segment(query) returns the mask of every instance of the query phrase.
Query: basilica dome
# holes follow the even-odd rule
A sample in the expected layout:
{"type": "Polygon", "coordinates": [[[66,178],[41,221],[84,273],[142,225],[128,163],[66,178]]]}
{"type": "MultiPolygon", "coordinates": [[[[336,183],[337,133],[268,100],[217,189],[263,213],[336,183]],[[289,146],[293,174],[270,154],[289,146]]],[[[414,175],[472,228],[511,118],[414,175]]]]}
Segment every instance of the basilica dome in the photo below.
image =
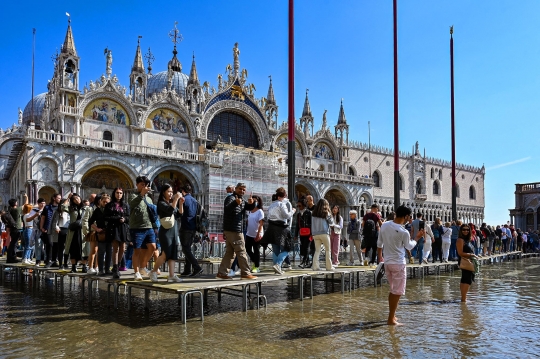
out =
{"type": "MultiPolygon", "coordinates": [[[[148,78],[147,92],[147,96],[150,97],[155,93],[159,93],[165,88],[167,88],[168,79],[168,75],[167,71],[162,71],[148,78]]],[[[174,71],[172,81],[172,87],[179,95],[184,96],[188,81],[189,77],[183,73],[174,71]]]]}
{"type": "Polygon", "coordinates": [[[45,105],[46,97],[47,93],[41,93],[43,94],[36,95],[33,100],[30,100],[24,109],[23,113],[23,117],[22,121],[24,125],[28,125],[30,123],[32,115],[32,101],[33,101],[34,107],[33,112],[34,110],[34,123],[37,124],[39,123],[45,105]]]}

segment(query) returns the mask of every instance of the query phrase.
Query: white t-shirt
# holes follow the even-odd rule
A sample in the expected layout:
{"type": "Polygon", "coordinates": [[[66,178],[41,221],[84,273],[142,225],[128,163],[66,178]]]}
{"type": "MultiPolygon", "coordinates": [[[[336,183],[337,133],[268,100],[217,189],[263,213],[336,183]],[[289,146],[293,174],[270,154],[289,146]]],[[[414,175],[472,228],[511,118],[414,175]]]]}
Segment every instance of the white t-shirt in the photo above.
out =
{"type": "Polygon", "coordinates": [[[442,230],[443,231],[442,238],[442,242],[445,243],[451,243],[452,228],[448,227],[443,227],[442,230]]]}
{"type": "Polygon", "coordinates": [[[28,223],[27,219],[34,214],[28,213],[23,216],[23,223],[25,228],[33,228],[33,221],[29,221],[28,223]]]}
{"type": "MultiPolygon", "coordinates": [[[[260,220],[264,219],[264,212],[260,209],[255,212],[249,212],[248,217],[248,221],[246,235],[250,237],[255,238],[257,235],[260,220]]],[[[261,228],[261,236],[263,235],[263,231],[261,228]]]]}
{"type": "Polygon", "coordinates": [[[391,221],[387,221],[381,226],[377,243],[377,248],[383,248],[383,253],[384,263],[391,264],[406,264],[405,254],[406,255],[405,249],[410,250],[416,246],[417,242],[410,239],[410,234],[403,226],[391,221]]]}

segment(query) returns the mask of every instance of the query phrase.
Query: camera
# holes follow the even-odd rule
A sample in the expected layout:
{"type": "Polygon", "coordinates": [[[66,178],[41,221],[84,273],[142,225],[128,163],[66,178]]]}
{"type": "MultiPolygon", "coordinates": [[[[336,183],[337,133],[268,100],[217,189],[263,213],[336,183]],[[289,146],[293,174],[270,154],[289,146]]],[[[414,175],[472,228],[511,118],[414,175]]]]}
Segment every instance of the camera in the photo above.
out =
{"type": "Polygon", "coordinates": [[[419,221],[419,230],[425,230],[425,221],[419,221]]]}

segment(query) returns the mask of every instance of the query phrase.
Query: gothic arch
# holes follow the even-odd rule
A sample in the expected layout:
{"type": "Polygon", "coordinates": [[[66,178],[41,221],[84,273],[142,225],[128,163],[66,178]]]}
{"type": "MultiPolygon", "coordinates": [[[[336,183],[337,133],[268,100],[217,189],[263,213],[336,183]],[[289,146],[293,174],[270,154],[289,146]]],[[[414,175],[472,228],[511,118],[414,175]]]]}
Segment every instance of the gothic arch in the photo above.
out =
{"type": "Polygon", "coordinates": [[[102,157],[96,157],[87,161],[79,162],[76,163],[74,177],[81,181],[85,174],[92,170],[94,168],[100,166],[104,167],[106,166],[116,168],[123,172],[134,182],[136,177],[139,176],[137,170],[133,167],[127,164],[121,160],[107,154],[102,157]]]}
{"type": "MultiPolygon", "coordinates": [[[[303,133],[298,131],[298,128],[296,128],[295,135],[295,139],[298,143],[300,146],[300,148],[303,156],[309,154],[309,152],[303,133]]],[[[287,135],[288,133],[287,127],[279,131],[272,139],[272,144],[276,149],[276,141],[283,135],[287,135]]]]}
{"type": "Polygon", "coordinates": [[[312,195],[315,203],[321,198],[320,194],[316,187],[312,185],[313,184],[308,181],[303,179],[295,182],[295,191],[297,186],[302,186],[306,189],[307,189],[310,195],[312,195]]]}
{"type": "Polygon", "coordinates": [[[177,113],[186,125],[189,139],[193,141],[196,139],[196,130],[193,122],[190,116],[188,111],[182,106],[178,106],[167,101],[165,98],[164,100],[152,103],[145,112],[144,111],[139,121],[141,121],[140,126],[146,130],[155,131],[159,132],[158,133],[181,137],[179,135],[172,133],[163,133],[159,131],[151,129],[146,129],[146,123],[148,118],[155,110],[162,109],[166,109],[177,113]]]}
{"type": "Polygon", "coordinates": [[[333,156],[332,155],[334,161],[339,160],[339,155],[340,153],[338,148],[335,143],[331,140],[327,138],[320,138],[315,141],[311,147],[311,151],[306,153],[314,159],[317,158],[313,153],[314,150],[316,146],[320,144],[324,144],[328,146],[332,152],[333,156]]]}
{"type": "Polygon", "coordinates": [[[345,187],[338,184],[332,186],[328,188],[322,196],[321,198],[325,198],[327,194],[328,194],[332,191],[336,191],[340,193],[345,201],[345,205],[350,206],[355,206],[357,202],[353,197],[346,187],[345,187]]]}
{"type": "Polygon", "coordinates": [[[383,186],[382,176],[379,170],[375,170],[372,175],[372,177],[374,181],[374,187],[380,188],[384,187],[383,186]]]}
{"type": "Polygon", "coordinates": [[[94,101],[101,98],[106,99],[112,100],[119,103],[126,111],[128,115],[129,119],[129,125],[133,125],[137,122],[137,118],[133,108],[130,102],[122,95],[116,90],[109,80],[105,85],[98,89],[88,93],[84,98],[84,100],[80,103],[78,116],[84,121],[85,120],[84,113],[86,107],[94,101]]]}
{"type": "Polygon", "coordinates": [[[201,123],[201,138],[207,138],[207,132],[211,122],[215,116],[223,112],[230,112],[237,113],[244,117],[253,127],[258,137],[259,147],[266,150],[270,149],[270,139],[265,120],[258,112],[245,103],[233,100],[223,100],[215,103],[205,110],[201,123]]]}

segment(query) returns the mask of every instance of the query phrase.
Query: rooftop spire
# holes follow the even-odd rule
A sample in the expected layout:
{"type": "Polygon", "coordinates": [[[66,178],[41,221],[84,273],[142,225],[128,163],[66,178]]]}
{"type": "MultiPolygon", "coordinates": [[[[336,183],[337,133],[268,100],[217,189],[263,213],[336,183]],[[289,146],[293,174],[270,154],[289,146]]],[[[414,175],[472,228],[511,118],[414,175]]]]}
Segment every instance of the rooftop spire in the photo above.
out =
{"type": "Polygon", "coordinates": [[[62,47],[62,51],[60,52],[67,54],[75,56],[77,56],[77,54],[75,46],[71,27],[70,22],[71,22],[69,13],[65,12],[68,17],[68,26],[64,42],[62,47]]]}
{"type": "Polygon", "coordinates": [[[177,58],[176,56],[178,52],[177,53],[176,45],[183,40],[182,36],[176,26],[179,22],[175,22],[174,27],[174,29],[169,32],[169,36],[174,44],[173,54],[173,58],[169,61],[168,67],[173,71],[177,72],[181,72],[182,70],[182,66],[180,62],[177,58]]]}
{"type": "Polygon", "coordinates": [[[337,124],[346,124],[346,119],[343,106],[343,99],[341,99],[341,105],[338,120],[337,124]]]}
{"type": "Polygon", "coordinates": [[[188,84],[189,85],[193,84],[198,86],[200,83],[198,77],[195,60],[195,56],[193,53],[193,57],[192,64],[189,77],[188,84]]]}
{"type": "Polygon", "coordinates": [[[302,117],[312,117],[312,115],[311,111],[308,97],[308,93],[309,89],[306,89],[306,94],[304,106],[302,114],[302,117]]]}
{"type": "Polygon", "coordinates": [[[132,68],[132,72],[144,72],[144,68],[141,51],[140,46],[140,38],[142,38],[142,36],[138,36],[138,43],[136,51],[136,53],[134,61],[132,68]]]}
{"type": "Polygon", "coordinates": [[[272,80],[271,76],[269,76],[270,80],[270,83],[267,96],[267,101],[265,101],[269,104],[274,104],[274,106],[276,102],[275,101],[274,93],[272,84],[272,80]]]}

